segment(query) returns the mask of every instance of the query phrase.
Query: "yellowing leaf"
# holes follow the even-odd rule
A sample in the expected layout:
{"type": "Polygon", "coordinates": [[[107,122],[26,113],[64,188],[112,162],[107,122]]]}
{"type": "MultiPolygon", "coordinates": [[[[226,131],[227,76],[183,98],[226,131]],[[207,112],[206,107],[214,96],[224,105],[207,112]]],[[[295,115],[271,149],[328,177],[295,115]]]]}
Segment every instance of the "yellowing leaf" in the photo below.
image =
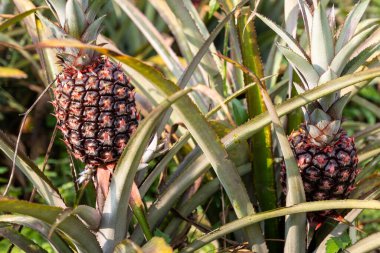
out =
{"type": "Polygon", "coordinates": [[[18,69],[5,67],[0,67],[0,78],[17,78],[15,79],[27,78],[27,74],[24,72],[18,69]]]}
{"type": "Polygon", "coordinates": [[[159,237],[154,237],[142,247],[143,253],[173,253],[173,249],[167,244],[163,238],[159,237]]]}

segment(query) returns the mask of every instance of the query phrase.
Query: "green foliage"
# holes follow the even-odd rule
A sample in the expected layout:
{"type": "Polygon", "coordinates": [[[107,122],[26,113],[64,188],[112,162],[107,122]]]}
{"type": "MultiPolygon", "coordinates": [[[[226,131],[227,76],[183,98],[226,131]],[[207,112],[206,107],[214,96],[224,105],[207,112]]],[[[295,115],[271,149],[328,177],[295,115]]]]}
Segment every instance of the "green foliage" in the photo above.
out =
{"type": "Polygon", "coordinates": [[[347,233],[343,233],[340,237],[334,237],[327,241],[326,246],[326,253],[336,253],[340,252],[345,249],[351,244],[351,240],[348,234],[347,233]]]}

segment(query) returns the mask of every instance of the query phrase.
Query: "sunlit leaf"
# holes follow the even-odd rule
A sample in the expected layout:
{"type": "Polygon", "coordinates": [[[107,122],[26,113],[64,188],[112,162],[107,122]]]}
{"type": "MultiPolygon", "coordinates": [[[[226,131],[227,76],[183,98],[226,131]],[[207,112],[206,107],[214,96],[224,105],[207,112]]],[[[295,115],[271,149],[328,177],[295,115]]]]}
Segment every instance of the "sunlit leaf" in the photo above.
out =
{"type": "MultiPolygon", "coordinates": [[[[210,242],[232,232],[236,231],[241,228],[250,224],[260,222],[267,219],[293,214],[309,212],[314,212],[323,210],[338,209],[351,209],[355,208],[364,209],[373,209],[380,210],[380,201],[372,200],[330,200],[326,201],[307,202],[295,205],[291,207],[280,208],[272,211],[268,211],[252,215],[229,223],[218,228],[218,229],[199,238],[184,249],[180,251],[182,253],[193,252],[197,249],[210,242]]],[[[376,243],[371,243],[371,246],[366,246],[366,249],[376,249],[371,247],[375,245],[380,246],[380,241],[375,239],[376,243]]],[[[363,242],[360,246],[366,245],[363,242]]],[[[369,252],[367,251],[357,251],[360,252],[369,252]]],[[[366,241],[368,244],[369,240],[366,241]]]]}
{"type": "Polygon", "coordinates": [[[36,11],[46,9],[46,7],[37,7],[39,8],[34,8],[21,13],[7,20],[2,23],[0,23],[0,32],[1,32],[10,26],[17,23],[18,22],[22,20],[26,17],[36,12],[36,11]]]}
{"type": "MultiPolygon", "coordinates": [[[[32,203],[24,201],[16,200],[4,199],[0,199],[0,211],[4,212],[8,212],[21,214],[31,216],[45,222],[50,225],[53,225],[56,221],[56,220],[64,209],[57,207],[50,206],[39,204],[32,203]]],[[[79,219],[72,215],[70,215],[58,225],[57,229],[62,232],[69,237],[72,243],[75,244],[78,249],[86,252],[101,253],[101,250],[94,234],[87,228],[83,224],[79,219]]]]}
{"type": "Polygon", "coordinates": [[[15,68],[5,67],[0,67],[0,78],[11,78],[20,79],[27,78],[27,74],[24,72],[20,70],[15,68]]]}

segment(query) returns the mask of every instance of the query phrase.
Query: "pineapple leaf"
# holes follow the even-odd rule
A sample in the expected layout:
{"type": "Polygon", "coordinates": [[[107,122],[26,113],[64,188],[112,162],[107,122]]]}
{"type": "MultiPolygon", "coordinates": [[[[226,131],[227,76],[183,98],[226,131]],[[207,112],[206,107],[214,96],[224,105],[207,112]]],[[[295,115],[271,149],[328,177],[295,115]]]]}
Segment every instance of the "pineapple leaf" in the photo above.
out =
{"type": "Polygon", "coordinates": [[[345,22],[342,28],[335,46],[335,51],[338,52],[342,49],[351,38],[353,36],[357,26],[365,11],[370,1],[371,0],[366,0],[359,2],[349,14],[345,21],[345,22]]]}
{"type": "MultiPolygon", "coordinates": [[[[150,44],[162,58],[170,70],[177,79],[179,79],[183,73],[183,69],[177,56],[175,53],[165,41],[165,40],[158,30],[154,26],[148,18],[144,16],[139,9],[135,7],[133,3],[126,1],[115,0],[114,2],[119,5],[122,11],[134,22],[136,26],[150,43],[150,44]]],[[[191,81],[191,85],[196,84],[196,80],[192,79],[191,81]]]]}
{"type": "Polygon", "coordinates": [[[64,27],[66,16],[66,0],[45,0],[47,4],[53,12],[59,22],[62,28],[63,27],[64,27]]]}
{"type": "Polygon", "coordinates": [[[20,249],[25,252],[34,253],[48,253],[32,240],[25,235],[21,234],[20,232],[13,228],[11,227],[3,226],[1,227],[0,228],[0,236],[7,239],[13,244],[17,246],[20,249]]]}
{"type": "Polygon", "coordinates": [[[332,118],[325,112],[321,109],[316,108],[311,114],[310,117],[310,123],[313,125],[317,125],[319,122],[324,121],[331,122],[332,118]]]}
{"type": "Polygon", "coordinates": [[[346,66],[342,72],[343,76],[345,74],[350,74],[354,72],[367,61],[369,57],[370,57],[376,52],[379,50],[380,50],[380,44],[378,44],[369,47],[360,52],[360,53],[349,61],[346,66]]]}
{"type": "Polygon", "coordinates": [[[295,82],[293,82],[293,84],[298,94],[301,94],[305,92],[305,90],[302,86],[295,82]]]}
{"type": "Polygon", "coordinates": [[[354,52],[362,42],[366,40],[378,27],[379,26],[375,25],[367,29],[356,35],[349,41],[348,41],[346,45],[342,47],[342,49],[337,53],[332,62],[331,65],[332,70],[339,76],[343,70],[345,66],[349,61],[350,58],[354,52]]]}
{"type": "Polygon", "coordinates": [[[81,6],[83,11],[85,11],[88,7],[88,0],[78,0],[78,1],[81,6]]]}
{"type": "Polygon", "coordinates": [[[355,35],[368,28],[373,26],[374,25],[379,25],[380,21],[380,18],[369,18],[364,20],[359,23],[355,31],[355,35]]]}
{"type": "Polygon", "coordinates": [[[326,72],[322,74],[318,81],[318,85],[325,83],[334,79],[338,77],[336,73],[330,68],[328,68],[326,72]]]}
{"type": "Polygon", "coordinates": [[[293,67],[299,71],[306,81],[307,83],[307,88],[310,89],[314,88],[318,83],[319,77],[318,73],[314,70],[313,66],[304,58],[288,48],[278,45],[278,48],[284,55],[292,65],[293,67]]]}
{"type": "Polygon", "coordinates": [[[332,34],[335,34],[336,26],[335,13],[335,9],[334,4],[330,9],[328,13],[328,18],[329,26],[331,30],[332,34]]]}
{"type": "Polygon", "coordinates": [[[323,73],[327,70],[330,63],[334,56],[334,47],[332,33],[328,21],[325,10],[320,3],[314,13],[313,20],[312,28],[311,45],[311,61],[314,67],[319,74],[323,73]]]}
{"type": "MultiPolygon", "coordinates": [[[[319,101],[320,104],[323,110],[325,111],[333,104],[336,99],[337,96],[339,96],[339,91],[334,93],[333,93],[321,98],[319,101]]],[[[336,79],[337,77],[336,73],[329,67],[327,71],[324,73],[323,73],[318,82],[318,85],[325,83],[332,80],[336,79]]]]}
{"type": "Polygon", "coordinates": [[[0,218],[0,222],[3,223],[9,223],[13,224],[22,225],[26,227],[28,227],[40,233],[53,247],[56,251],[56,252],[65,253],[71,253],[73,252],[70,248],[57,233],[52,233],[51,237],[49,239],[48,237],[48,233],[50,228],[49,225],[42,221],[38,219],[25,215],[1,215],[0,218]]]}
{"type": "Polygon", "coordinates": [[[333,137],[334,136],[338,133],[341,128],[341,120],[335,120],[331,122],[326,126],[323,130],[325,134],[333,137]]]}
{"type": "Polygon", "coordinates": [[[268,26],[279,36],[285,41],[291,50],[292,50],[303,58],[306,59],[308,59],[308,57],[304,51],[299,45],[297,41],[288,33],[276,24],[267,18],[263,16],[258,13],[256,13],[256,16],[261,20],[268,26]]]}
{"type": "Polygon", "coordinates": [[[106,16],[105,15],[98,18],[88,26],[88,27],[82,36],[81,39],[82,42],[87,43],[93,41],[95,41],[98,36],[100,32],[103,21],[106,16]]]}
{"type": "Polygon", "coordinates": [[[76,1],[78,0],[68,0],[66,7],[65,29],[73,38],[79,39],[85,30],[87,23],[85,17],[84,11],[82,10],[81,5],[76,1]]]}
{"type": "Polygon", "coordinates": [[[42,15],[37,14],[38,19],[42,22],[44,26],[50,30],[51,34],[52,35],[48,37],[55,38],[63,38],[67,37],[67,36],[64,30],[42,15]]]}
{"type": "Polygon", "coordinates": [[[342,113],[345,106],[349,100],[350,96],[350,93],[348,93],[341,97],[335,102],[331,106],[327,111],[327,114],[331,116],[334,119],[341,119],[342,117],[342,113]]]}
{"type": "MultiPolygon", "coordinates": [[[[198,13],[190,1],[186,0],[168,0],[166,1],[172,12],[176,15],[178,20],[180,20],[181,27],[183,30],[191,50],[195,55],[200,49],[210,35],[208,30],[198,13]]],[[[213,42],[208,46],[206,54],[201,59],[200,64],[204,70],[208,73],[210,78],[205,80],[205,84],[210,83],[210,86],[217,90],[222,95],[222,87],[223,86],[219,85],[224,77],[224,73],[222,70],[222,65],[220,59],[214,55],[217,51],[213,42]]]]}
{"type": "MultiPolygon", "coordinates": [[[[76,247],[78,251],[76,252],[86,252],[101,253],[101,250],[99,244],[96,239],[95,235],[74,215],[69,215],[58,225],[57,229],[65,235],[76,247]]],[[[13,200],[6,198],[2,198],[0,201],[0,212],[7,212],[16,213],[33,217],[46,223],[50,225],[53,225],[65,209],[59,207],[40,204],[32,203],[25,201],[17,200],[13,200]]]]}
{"type": "MultiPolygon", "coordinates": [[[[252,224],[256,224],[268,219],[299,213],[311,212],[334,209],[373,209],[380,210],[380,201],[374,200],[360,200],[349,199],[345,200],[337,200],[317,201],[302,203],[289,207],[280,208],[275,210],[263,212],[247,216],[243,218],[228,223],[211,232],[204,235],[182,249],[181,253],[188,253],[193,252],[210,242],[211,242],[225,235],[233,232],[252,224]]],[[[370,238],[368,237],[362,240],[350,247],[346,249],[349,252],[369,252],[374,249],[377,249],[380,245],[380,240],[378,240],[380,232],[375,234],[370,238]],[[352,249],[356,244],[355,251],[352,249]],[[366,251],[360,251],[364,249],[366,251]]]]}
{"type": "Polygon", "coordinates": [[[312,19],[312,15],[309,8],[307,4],[305,4],[305,0],[298,0],[299,7],[301,12],[304,23],[305,29],[307,33],[309,41],[310,42],[311,35],[312,19]]]}
{"type": "Polygon", "coordinates": [[[92,0],[89,7],[86,11],[86,16],[87,20],[89,23],[93,22],[93,21],[99,12],[106,2],[105,0],[92,0]]]}
{"type": "Polygon", "coordinates": [[[173,250],[168,244],[165,240],[164,238],[158,237],[154,237],[146,243],[142,248],[143,252],[146,253],[158,253],[156,252],[165,253],[173,253],[173,250]]]}
{"type": "Polygon", "coordinates": [[[114,251],[113,249],[113,253],[143,253],[142,249],[135,243],[132,241],[128,239],[125,239],[116,245],[114,251]]]}
{"type": "Polygon", "coordinates": [[[1,23],[0,24],[0,32],[6,29],[10,26],[17,23],[18,22],[22,20],[28,16],[38,11],[39,10],[45,9],[47,7],[38,7],[40,8],[36,8],[28,10],[13,17],[1,23]]]}
{"type": "Polygon", "coordinates": [[[296,36],[297,25],[298,19],[298,15],[300,10],[299,6],[297,2],[299,0],[288,0],[286,4],[284,6],[284,14],[286,31],[294,37],[296,36]]]}

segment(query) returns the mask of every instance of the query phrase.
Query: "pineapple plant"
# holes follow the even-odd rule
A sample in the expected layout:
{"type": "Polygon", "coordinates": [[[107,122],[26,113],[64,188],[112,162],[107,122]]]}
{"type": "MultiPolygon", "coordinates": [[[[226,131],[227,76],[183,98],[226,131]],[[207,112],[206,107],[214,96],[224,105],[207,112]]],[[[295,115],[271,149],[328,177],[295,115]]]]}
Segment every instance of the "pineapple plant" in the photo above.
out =
{"type": "MultiPolygon", "coordinates": [[[[86,164],[86,170],[92,171],[97,168],[104,168],[112,171],[126,144],[138,125],[139,114],[136,109],[134,89],[121,67],[93,50],[85,49],[66,48],[58,50],[57,57],[62,68],[61,72],[57,77],[57,83],[54,89],[54,99],[52,103],[54,107],[58,127],[62,132],[64,141],[72,155],[86,164]]],[[[47,1],[52,10],[59,19],[59,26],[42,17],[41,20],[49,27],[56,38],[66,38],[76,39],[86,44],[94,44],[99,34],[104,17],[96,18],[96,14],[102,5],[102,1],[88,1],[68,0],[61,11],[60,6],[54,5],[55,1],[47,1]]]]}
{"type": "MultiPolygon", "coordinates": [[[[288,138],[293,152],[297,161],[300,173],[302,178],[307,201],[314,201],[338,199],[346,199],[354,188],[355,178],[359,172],[357,152],[353,138],[348,136],[342,127],[342,111],[349,99],[349,93],[336,92],[310,103],[303,108],[304,122],[297,131],[293,131],[288,138]]],[[[320,2],[312,15],[306,5],[302,7],[309,44],[303,47],[284,31],[263,16],[257,15],[261,20],[272,28],[280,36],[286,41],[289,47],[278,45],[279,49],[292,66],[302,81],[302,85],[295,83],[296,90],[300,94],[317,86],[341,76],[357,49],[362,47],[364,42],[377,26],[368,27],[355,34],[355,29],[369,2],[364,1],[357,4],[348,16],[339,33],[335,33],[335,18],[333,8],[327,16],[324,6],[320,2]],[[310,54],[305,53],[310,49],[310,54]]],[[[281,182],[286,195],[286,169],[283,163],[281,170],[281,182]]],[[[308,217],[313,219],[331,214],[331,211],[324,211],[308,217]]]]}

